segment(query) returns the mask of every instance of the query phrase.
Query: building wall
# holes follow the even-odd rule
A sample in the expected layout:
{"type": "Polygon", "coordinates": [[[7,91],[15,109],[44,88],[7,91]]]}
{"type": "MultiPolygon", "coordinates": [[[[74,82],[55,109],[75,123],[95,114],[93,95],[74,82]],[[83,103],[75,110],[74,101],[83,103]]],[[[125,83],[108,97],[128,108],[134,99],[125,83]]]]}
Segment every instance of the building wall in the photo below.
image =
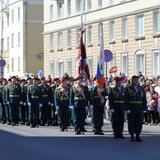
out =
{"type": "MultiPolygon", "coordinates": [[[[158,32],[155,37],[154,30],[154,21],[153,23],[154,15],[154,11],[160,10],[160,2],[156,0],[152,0],[144,2],[143,0],[134,0],[130,1],[126,1],[125,3],[118,3],[114,5],[108,5],[108,3],[103,3],[103,8],[97,9],[96,1],[92,1],[94,8],[90,11],[85,11],[83,17],[84,27],[86,30],[84,41],[86,45],[87,56],[93,60],[92,71],[94,72],[90,73],[94,76],[96,72],[97,62],[99,52],[98,31],[98,24],[101,20],[103,21],[104,37],[104,43],[105,49],[110,49],[112,52],[114,57],[113,64],[111,62],[107,64],[107,75],[110,68],[115,65],[118,67],[118,71],[122,71],[122,53],[126,53],[128,58],[127,69],[127,75],[130,77],[138,72],[136,69],[139,64],[137,63],[136,56],[138,54],[144,53],[144,74],[148,77],[153,77],[157,75],[155,73],[153,76],[153,50],[157,50],[159,53],[160,47],[160,37],[158,32]],[[136,20],[138,15],[144,15],[144,36],[140,37],[136,36],[137,21],[136,20]],[[126,17],[128,21],[127,29],[128,27],[128,36],[126,40],[122,40],[122,18],[126,17]],[[110,23],[113,19],[115,24],[115,41],[110,41],[109,37],[110,33],[109,29],[110,23]],[[87,30],[90,25],[92,26],[92,46],[87,43],[88,38],[87,35],[88,30],[87,30]]],[[[51,74],[51,66],[54,68],[54,74],[51,76],[59,76],[59,70],[58,61],[65,63],[63,72],[67,72],[67,60],[71,58],[72,64],[72,76],[76,76],[76,58],[78,54],[78,51],[76,43],[76,30],[80,25],[80,13],[75,13],[75,0],[72,0],[72,15],[68,17],[64,14],[65,16],[60,19],[56,19],[56,1],[52,2],[52,1],[45,2],[44,7],[44,66],[45,75],[51,74]],[[57,38],[58,32],[63,32],[63,50],[58,50],[57,38]],[[72,37],[72,44],[71,48],[67,49],[67,31],[71,29],[72,37]],[[53,3],[54,7],[55,5],[54,11],[55,19],[52,21],[50,21],[49,17],[49,6],[53,3]],[[53,50],[50,49],[50,36],[52,33],[54,36],[53,45],[53,50]],[[53,65],[49,64],[53,61],[53,65]]],[[[64,7],[64,11],[66,11],[66,7],[64,7]]],[[[65,0],[64,5],[67,1],[65,0]]]]}

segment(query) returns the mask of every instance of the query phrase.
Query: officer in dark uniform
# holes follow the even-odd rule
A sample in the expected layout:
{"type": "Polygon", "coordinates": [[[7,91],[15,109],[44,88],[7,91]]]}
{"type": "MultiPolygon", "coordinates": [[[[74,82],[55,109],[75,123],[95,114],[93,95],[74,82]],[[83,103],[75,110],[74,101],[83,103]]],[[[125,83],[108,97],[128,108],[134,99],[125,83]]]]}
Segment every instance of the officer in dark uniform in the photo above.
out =
{"type": "Polygon", "coordinates": [[[29,108],[29,114],[30,126],[31,128],[38,127],[39,119],[39,108],[43,107],[42,106],[42,104],[41,100],[42,102],[41,95],[41,89],[38,85],[39,83],[39,79],[37,78],[33,78],[33,85],[30,85],[28,89],[27,96],[27,101],[29,108]]]}
{"type": "Polygon", "coordinates": [[[111,114],[111,118],[112,126],[114,134],[114,137],[117,138],[124,138],[123,134],[124,120],[124,92],[125,90],[123,86],[122,85],[122,78],[116,77],[114,79],[116,83],[115,86],[110,88],[109,91],[109,103],[111,114]]]}
{"type": "Polygon", "coordinates": [[[103,122],[104,111],[105,103],[105,98],[107,95],[107,91],[103,88],[102,88],[97,84],[96,79],[94,79],[95,84],[91,89],[91,114],[92,112],[91,116],[94,129],[94,134],[97,135],[104,135],[103,130],[102,132],[103,122]]]}
{"type": "Polygon", "coordinates": [[[6,117],[5,104],[3,100],[4,96],[4,92],[3,79],[0,79],[0,106],[1,108],[0,113],[1,111],[0,116],[1,116],[0,119],[2,123],[2,124],[6,123],[6,117]]]}
{"type": "Polygon", "coordinates": [[[11,118],[12,126],[18,125],[19,121],[19,108],[21,101],[22,103],[21,94],[21,89],[20,85],[16,83],[17,78],[14,75],[11,79],[11,83],[8,85],[6,89],[7,101],[11,108],[11,118]]]}
{"type": "Polygon", "coordinates": [[[67,85],[67,83],[68,79],[64,77],[60,80],[60,86],[56,88],[55,93],[55,104],[58,116],[58,122],[61,129],[61,131],[65,131],[67,129],[69,121],[69,89],[67,85]]]}
{"type": "Polygon", "coordinates": [[[39,85],[41,89],[42,97],[42,107],[40,109],[41,125],[44,126],[45,124],[49,125],[49,121],[51,118],[49,117],[51,117],[50,113],[51,113],[50,107],[51,103],[50,101],[50,97],[49,97],[51,93],[50,90],[49,85],[48,87],[46,80],[45,82],[45,78],[42,78],[41,80],[41,84],[39,85]]]}
{"type": "Polygon", "coordinates": [[[26,114],[27,100],[27,88],[25,87],[26,83],[26,81],[27,80],[23,79],[21,81],[21,87],[22,97],[21,95],[22,99],[22,103],[20,105],[20,116],[21,124],[25,124],[26,120],[26,114]]]}
{"type": "Polygon", "coordinates": [[[75,128],[76,134],[78,135],[84,132],[85,119],[86,115],[85,116],[86,112],[85,107],[88,106],[88,95],[87,91],[83,85],[82,86],[83,81],[83,77],[81,76],[80,76],[76,78],[75,81],[76,82],[71,89],[70,94],[70,105],[73,110],[73,114],[74,118],[73,117],[75,128]]]}
{"type": "Polygon", "coordinates": [[[132,81],[131,85],[126,88],[125,93],[125,109],[128,114],[128,127],[129,133],[131,136],[131,140],[129,141],[134,142],[132,141],[142,142],[142,141],[139,136],[141,132],[142,128],[143,118],[143,113],[147,112],[146,111],[147,100],[146,99],[146,94],[144,88],[141,86],[139,86],[139,77],[137,76],[133,76],[131,80],[132,81]],[[136,137],[133,136],[136,135],[136,137]]]}
{"type": "Polygon", "coordinates": [[[56,89],[59,85],[59,78],[54,78],[52,81],[52,85],[50,87],[51,94],[50,95],[51,109],[51,119],[52,123],[51,124],[55,126],[59,125],[58,124],[58,118],[57,114],[55,114],[56,112],[55,100],[54,102],[55,98],[54,99],[55,95],[55,91],[56,89]]]}

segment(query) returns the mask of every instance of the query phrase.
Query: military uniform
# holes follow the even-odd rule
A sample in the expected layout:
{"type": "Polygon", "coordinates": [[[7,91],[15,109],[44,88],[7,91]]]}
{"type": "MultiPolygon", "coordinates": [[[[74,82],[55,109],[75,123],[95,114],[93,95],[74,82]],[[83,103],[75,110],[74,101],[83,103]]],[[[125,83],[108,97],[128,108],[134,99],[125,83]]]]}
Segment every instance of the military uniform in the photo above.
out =
{"type": "Polygon", "coordinates": [[[84,86],[73,85],[72,89],[71,87],[70,98],[70,106],[72,106],[73,110],[74,118],[73,118],[75,126],[76,134],[81,134],[84,130],[85,120],[86,114],[85,116],[86,110],[85,110],[86,108],[84,107],[88,106],[88,93],[84,86]]]}
{"type": "Polygon", "coordinates": [[[111,112],[111,121],[114,134],[115,138],[124,138],[122,132],[123,134],[124,120],[124,93],[125,89],[121,86],[121,87],[116,86],[109,88],[109,104],[111,112]]]}
{"type": "Polygon", "coordinates": [[[12,125],[15,125],[19,123],[19,108],[21,100],[21,89],[20,85],[15,83],[16,84],[10,83],[12,84],[8,84],[6,88],[6,95],[7,101],[11,108],[11,117],[12,125]]]}
{"type": "Polygon", "coordinates": [[[105,90],[99,89],[101,88],[97,85],[96,84],[93,88],[92,86],[91,93],[91,106],[92,106],[91,110],[92,114],[91,113],[92,123],[95,130],[94,134],[104,135],[103,134],[102,130],[103,124],[104,108],[105,104],[105,96],[107,96],[107,92],[105,90]]]}
{"type": "Polygon", "coordinates": [[[140,86],[137,86],[137,88],[134,87],[134,85],[131,85],[127,87],[125,93],[125,109],[128,113],[128,127],[129,133],[131,136],[131,141],[134,141],[134,134],[136,134],[136,141],[140,141],[139,136],[141,132],[142,128],[143,118],[143,112],[146,111],[147,102],[146,99],[146,94],[144,88],[140,86]]]}
{"type": "Polygon", "coordinates": [[[52,84],[50,87],[50,93],[51,91],[50,95],[51,109],[51,117],[52,125],[57,125],[58,123],[58,118],[56,114],[55,115],[56,110],[54,98],[56,87],[57,89],[56,85],[52,84]]]}
{"type": "Polygon", "coordinates": [[[55,91],[55,100],[54,98],[56,108],[58,113],[58,122],[62,132],[63,130],[64,132],[65,128],[66,130],[69,124],[69,89],[67,88],[62,88],[60,85],[55,91]]]}
{"type": "Polygon", "coordinates": [[[49,86],[46,84],[40,84],[42,85],[38,85],[40,86],[42,95],[41,94],[42,98],[42,107],[40,109],[40,113],[41,117],[40,115],[41,121],[41,125],[49,124],[47,125],[49,125],[51,117],[51,111],[50,104],[51,106],[50,98],[51,92],[49,86]]]}
{"type": "Polygon", "coordinates": [[[31,127],[36,127],[38,125],[39,121],[39,107],[42,107],[41,102],[41,88],[39,86],[35,85],[30,85],[28,89],[27,96],[27,101],[29,108],[29,119],[31,127]]]}
{"type": "Polygon", "coordinates": [[[4,99],[4,87],[2,84],[0,87],[0,105],[1,109],[0,114],[0,119],[2,122],[3,123],[7,122],[6,121],[6,113],[4,99]]]}

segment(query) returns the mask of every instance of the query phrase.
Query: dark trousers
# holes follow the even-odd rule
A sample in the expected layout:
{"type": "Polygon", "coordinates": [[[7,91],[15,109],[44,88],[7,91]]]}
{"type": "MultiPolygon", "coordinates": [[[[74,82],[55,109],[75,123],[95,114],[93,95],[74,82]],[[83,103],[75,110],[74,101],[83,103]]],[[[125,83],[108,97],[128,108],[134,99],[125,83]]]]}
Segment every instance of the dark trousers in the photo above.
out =
{"type": "Polygon", "coordinates": [[[11,105],[9,104],[5,104],[6,118],[7,121],[9,122],[11,119],[11,105]]]}
{"type": "Polygon", "coordinates": [[[80,129],[80,130],[84,128],[85,122],[85,115],[86,111],[85,113],[85,107],[75,107],[73,111],[74,111],[75,121],[75,127],[76,129],[80,129]]]}
{"type": "Polygon", "coordinates": [[[91,109],[91,115],[92,123],[94,128],[99,128],[100,130],[103,126],[103,122],[104,110],[104,106],[100,106],[96,105],[92,107],[94,108],[91,109]]]}
{"type": "Polygon", "coordinates": [[[4,103],[1,103],[0,108],[0,118],[2,121],[6,121],[6,114],[5,107],[4,103]]]}
{"type": "Polygon", "coordinates": [[[61,127],[64,129],[66,129],[68,127],[69,123],[69,108],[66,106],[62,106],[64,107],[60,106],[58,113],[58,123],[60,126],[61,127]]]}
{"type": "Polygon", "coordinates": [[[155,123],[155,111],[154,110],[152,111],[148,111],[148,122],[151,123],[153,123],[151,122],[155,123]]]}
{"type": "Polygon", "coordinates": [[[17,103],[10,103],[11,111],[11,121],[15,123],[19,123],[19,104],[17,103]]]}
{"type": "Polygon", "coordinates": [[[116,111],[112,113],[111,118],[112,126],[114,134],[117,135],[122,134],[124,125],[124,111],[120,110],[114,110],[116,111]]]}
{"type": "Polygon", "coordinates": [[[143,118],[143,114],[141,113],[132,113],[132,112],[128,114],[128,128],[129,132],[131,135],[135,133],[137,135],[139,135],[140,134],[142,130],[143,118]]]}
{"type": "Polygon", "coordinates": [[[25,107],[22,103],[22,105],[20,105],[20,120],[23,122],[27,121],[26,120],[26,105],[25,107]]]}
{"type": "Polygon", "coordinates": [[[35,103],[33,102],[30,107],[29,110],[29,119],[31,124],[38,124],[39,118],[39,103],[35,103]]]}

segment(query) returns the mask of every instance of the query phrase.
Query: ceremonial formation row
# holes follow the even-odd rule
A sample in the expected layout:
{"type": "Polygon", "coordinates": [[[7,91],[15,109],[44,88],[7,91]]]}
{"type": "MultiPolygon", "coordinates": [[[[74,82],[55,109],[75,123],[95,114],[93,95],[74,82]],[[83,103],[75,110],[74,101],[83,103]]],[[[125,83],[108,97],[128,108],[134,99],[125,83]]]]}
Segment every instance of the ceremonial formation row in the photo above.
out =
{"type": "Polygon", "coordinates": [[[104,109],[108,104],[111,115],[111,121],[115,139],[116,138],[124,138],[123,134],[124,118],[124,113],[127,113],[128,121],[128,130],[131,137],[131,141],[136,141],[140,142],[142,141],[139,136],[141,132],[144,117],[149,116],[149,121],[153,121],[154,124],[159,122],[159,117],[156,123],[155,112],[159,113],[160,104],[159,102],[160,80],[157,81],[158,85],[156,88],[157,98],[157,103],[153,96],[144,85],[141,78],[137,76],[133,76],[131,80],[125,83],[123,77],[115,77],[105,82],[103,87],[99,86],[94,79],[88,81],[82,76],[80,76],[75,79],[71,78],[66,74],[64,77],[60,79],[56,78],[52,80],[45,80],[44,76],[42,79],[35,78],[31,78],[19,80],[18,78],[14,76],[7,80],[2,78],[0,81],[0,105],[1,103],[0,118],[2,123],[6,123],[13,126],[20,124],[25,124],[33,128],[42,125],[59,125],[61,130],[64,131],[72,124],[75,128],[75,132],[77,135],[82,134],[86,131],[84,127],[87,114],[90,113],[95,135],[103,135],[102,126],[103,128],[104,109]],[[148,101],[146,94],[149,92],[148,101]]]}

